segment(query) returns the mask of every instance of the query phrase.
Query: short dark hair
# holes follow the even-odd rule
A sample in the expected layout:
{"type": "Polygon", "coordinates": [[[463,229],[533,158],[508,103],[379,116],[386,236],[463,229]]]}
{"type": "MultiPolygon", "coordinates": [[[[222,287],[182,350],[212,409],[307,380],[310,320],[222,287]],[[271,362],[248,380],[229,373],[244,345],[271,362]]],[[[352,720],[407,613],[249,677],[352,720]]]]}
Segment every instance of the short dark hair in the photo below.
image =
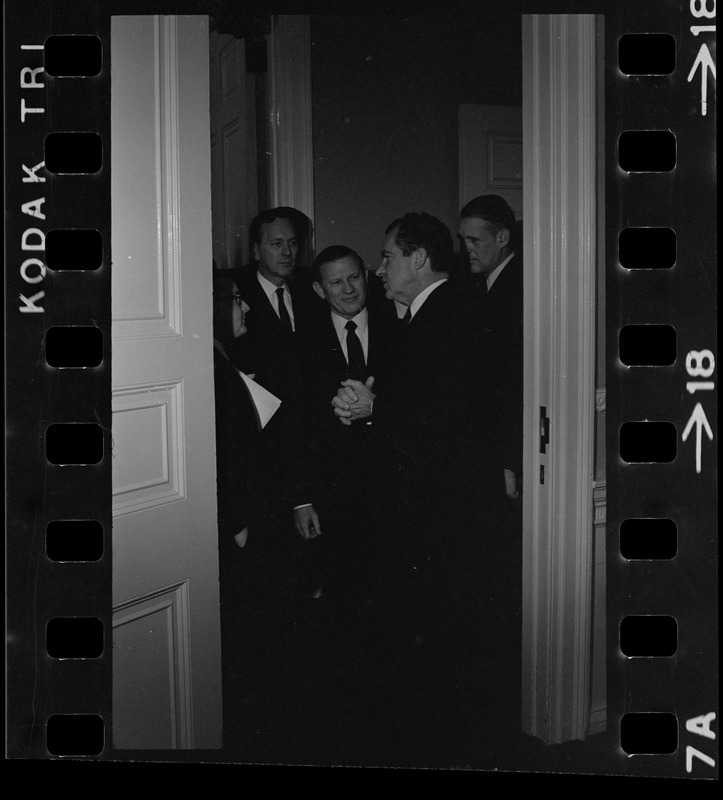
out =
{"type": "Polygon", "coordinates": [[[362,259],[355,250],[343,245],[332,245],[321,251],[316,257],[313,263],[312,273],[315,281],[321,282],[321,267],[325,264],[335,262],[348,257],[352,258],[356,263],[364,275],[365,273],[365,265],[362,259]]]}
{"type": "Polygon", "coordinates": [[[225,347],[229,347],[232,343],[234,338],[232,330],[232,306],[229,302],[235,290],[238,290],[232,270],[213,267],[213,336],[225,347]]]}
{"type": "Polygon", "coordinates": [[[296,209],[284,206],[263,210],[252,220],[249,231],[250,241],[251,245],[259,245],[261,241],[261,229],[263,225],[272,223],[277,219],[283,219],[288,220],[294,230],[300,248],[306,239],[306,227],[304,223],[304,215],[296,209]]]}
{"type": "Polygon", "coordinates": [[[386,235],[398,228],[395,238],[396,243],[406,257],[417,249],[424,248],[430,258],[432,271],[439,272],[447,272],[452,268],[454,260],[454,248],[452,236],[446,225],[439,219],[423,212],[410,212],[395,220],[385,230],[386,235]]]}
{"type": "Polygon", "coordinates": [[[476,197],[467,203],[460,212],[460,219],[479,218],[487,222],[493,229],[493,234],[497,234],[500,230],[505,229],[509,231],[511,237],[515,236],[516,224],[515,215],[508,203],[501,196],[490,194],[476,197]]]}

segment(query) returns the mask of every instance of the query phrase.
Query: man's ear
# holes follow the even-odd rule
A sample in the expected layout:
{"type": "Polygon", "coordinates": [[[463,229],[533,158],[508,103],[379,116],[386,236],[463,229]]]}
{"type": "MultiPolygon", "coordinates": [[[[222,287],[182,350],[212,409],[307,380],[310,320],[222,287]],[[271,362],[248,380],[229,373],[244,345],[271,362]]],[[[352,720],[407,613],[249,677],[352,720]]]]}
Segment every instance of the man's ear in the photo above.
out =
{"type": "Polygon", "coordinates": [[[315,291],[319,296],[320,298],[325,299],[325,294],[323,289],[321,285],[318,281],[314,281],[312,285],[315,291]]]}
{"type": "Polygon", "coordinates": [[[427,252],[425,248],[419,248],[414,251],[413,258],[413,265],[415,269],[419,269],[424,266],[428,256],[427,252]]]}
{"type": "Polygon", "coordinates": [[[502,247],[507,246],[509,243],[511,238],[511,234],[509,230],[503,227],[498,233],[496,237],[497,243],[502,247]]]}
{"type": "Polygon", "coordinates": [[[259,262],[260,258],[259,248],[257,243],[253,243],[251,251],[253,261],[254,260],[259,262]]]}

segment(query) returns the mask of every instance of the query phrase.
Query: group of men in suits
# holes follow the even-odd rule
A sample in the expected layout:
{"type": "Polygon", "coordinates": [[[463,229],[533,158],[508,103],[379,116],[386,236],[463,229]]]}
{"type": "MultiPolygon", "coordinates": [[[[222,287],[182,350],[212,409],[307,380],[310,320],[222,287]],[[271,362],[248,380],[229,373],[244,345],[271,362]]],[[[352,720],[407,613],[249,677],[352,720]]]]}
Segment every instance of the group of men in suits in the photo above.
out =
{"type": "Polygon", "coordinates": [[[250,231],[255,265],[230,271],[246,305],[246,335],[236,338],[230,360],[283,401],[265,435],[264,483],[256,485],[264,510],[259,532],[267,559],[285,560],[292,524],[300,541],[316,549],[314,579],[305,588],[350,614],[364,604],[375,609],[379,648],[391,674],[447,715],[452,726],[478,681],[490,642],[484,623],[498,598],[488,587],[500,584],[496,555],[516,532],[507,528],[505,504],[518,504],[521,487],[522,321],[521,265],[513,250],[514,215],[503,199],[489,194],[474,200],[462,209],[458,235],[469,258],[469,274],[454,277],[454,244],[448,228],[431,214],[407,213],[387,226],[377,275],[385,294],[372,303],[364,261],[344,245],[326,248],[317,256],[309,277],[295,269],[301,236],[290,209],[272,209],[257,216],[250,231]]]}

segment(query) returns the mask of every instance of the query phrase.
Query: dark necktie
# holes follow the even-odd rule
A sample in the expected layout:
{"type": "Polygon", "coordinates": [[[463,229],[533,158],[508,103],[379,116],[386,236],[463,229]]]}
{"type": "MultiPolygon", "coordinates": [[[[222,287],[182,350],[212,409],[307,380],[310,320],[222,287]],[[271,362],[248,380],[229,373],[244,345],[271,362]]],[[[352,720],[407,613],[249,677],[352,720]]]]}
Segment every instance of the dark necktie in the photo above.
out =
{"type": "Polygon", "coordinates": [[[470,285],[475,293],[483,300],[487,293],[487,280],[485,275],[477,273],[470,275],[470,285]]]}
{"type": "Polygon", "coordinates": [[[409,324],[412,318],[411,307],[408,307],[406,312],[402,319],[403,324],[409,324]]]}
{"type": "Polygon", "coordinates": [[[284,288],[280,287],[276,292],[278,303],[279,316],[283,327],[291,334],[293,331],[293,327],[291,321],[284,299],[284,288]]]}
{"type": "Polygon", "coordinates": [[[346,339],[349,369],[349,373],[350,377],[361,381],[365,381],[367,376],[367,369],[361,342],[356,332],[356,324],[352,321],[348,321],[346,325],[347,335],[346,339]]]}

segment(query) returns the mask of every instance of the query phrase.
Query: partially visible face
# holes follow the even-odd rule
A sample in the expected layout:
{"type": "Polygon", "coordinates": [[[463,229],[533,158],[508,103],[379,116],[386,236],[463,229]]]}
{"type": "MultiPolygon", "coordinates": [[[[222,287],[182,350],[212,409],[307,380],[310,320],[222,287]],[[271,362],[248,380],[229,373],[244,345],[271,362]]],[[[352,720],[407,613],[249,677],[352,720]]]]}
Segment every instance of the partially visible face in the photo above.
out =
{"type": "Polygon", "coordinates": [[[247,328],[245,324],[245,314],[250,308],[241,298],[236,287],[234,286],[233,306],[232,315],[232,332],[235,339],[247,332],[247,328]]]}
{"type": "Polygon", "coordinates": [[[469,256],[470,266],[470,271],[487,276],[496,268],[506,255],[504,248],[509,244],[509,233],[505,228],[495,234],[491,225],[486,221],[476,217],[465,218],[460,221],[458,234],[469,256]]]}
{"type": "Polygon", "coordinates": [[[282,286],[292,274],[295,266],[298,252],[298,245],[295,231],[289,220],[279,218],[261,226],[259,244],[254,244],[253,251],[254,256],[258,261],[258,268],[262,275],[277,286],[282,286]]]}
{"type": "Polygon", "coordinates": [[[394,228],[386,237],[382,246],[381,263],[376,272],[377,276],[381,277],[384,286],[386,297],[410,305],[417,293],[417,272],[414,266],[414,252],[409,256],[405,256],[402,250],[396,243],[398,228],[394,228]]]}
{"type": "Polygon", "coordinates": [[[214,295],[214,335],[223,342],[228,341],[229,337],[236,338],[248,332],[245,323],[245,314],[250,309],[242,299],[236,284],[232,284],[222,296],[214,295]]]}
{"type": "Polygon", "coordinates": [[[325,298],[333,312],[346,319],[351,319],[355,316],[364,308],[366,300],[366,276],[363,268],[360,268],[353,257],[347,256],[336,261],[325,263],[320,267],[321,281],[314,282],[314,288],[318,295],[325,298]]]}

